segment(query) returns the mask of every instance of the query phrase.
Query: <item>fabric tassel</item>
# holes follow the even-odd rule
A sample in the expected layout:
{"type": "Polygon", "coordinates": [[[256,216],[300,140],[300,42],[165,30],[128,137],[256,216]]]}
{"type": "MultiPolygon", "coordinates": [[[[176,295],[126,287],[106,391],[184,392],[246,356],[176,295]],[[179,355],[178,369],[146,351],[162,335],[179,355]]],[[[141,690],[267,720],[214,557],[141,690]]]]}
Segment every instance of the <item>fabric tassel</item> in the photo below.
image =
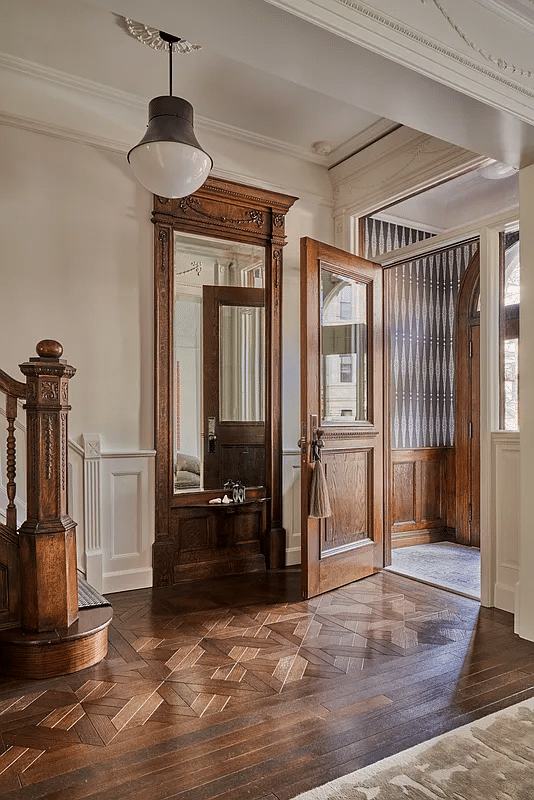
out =
{"type": "Polygon", "coordinates": [[[309,516],[313,518],[323,518],[332,516],[327,483],[322,462],[319,457],[314,463],[310,489],[310,501],[309,516]]]}

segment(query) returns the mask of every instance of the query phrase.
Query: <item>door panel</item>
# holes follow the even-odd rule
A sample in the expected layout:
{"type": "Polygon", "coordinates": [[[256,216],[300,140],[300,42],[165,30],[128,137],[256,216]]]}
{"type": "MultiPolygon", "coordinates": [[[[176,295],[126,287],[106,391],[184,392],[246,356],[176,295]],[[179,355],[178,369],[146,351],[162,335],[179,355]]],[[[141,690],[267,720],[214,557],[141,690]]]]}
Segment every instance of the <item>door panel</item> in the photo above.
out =
{"type": "Polygon", "coordinates": [[[301,242],[301,401],[302,423],[301,453],[302,495],[302,595],[311,597],[378,571],[383,565],[382,339],[381,330],[381,267],[370,262],[305,237],[301,242]],[[316,450],[311,445],[316,439],[321,441],[321,454],[332,513],[330,517],[319,519],[309,517],[310,488],[316,450]]]}
{"type": "Polygon", "coordinates": [[[221,489],[227,480],[240,481],[246,486],[263,486],[265,482],[265,391],[263,382],[264,366],[264,290],[258,288],[204,285],[203,290],[203,391],[204,413],[204,489],[221,489]]]}

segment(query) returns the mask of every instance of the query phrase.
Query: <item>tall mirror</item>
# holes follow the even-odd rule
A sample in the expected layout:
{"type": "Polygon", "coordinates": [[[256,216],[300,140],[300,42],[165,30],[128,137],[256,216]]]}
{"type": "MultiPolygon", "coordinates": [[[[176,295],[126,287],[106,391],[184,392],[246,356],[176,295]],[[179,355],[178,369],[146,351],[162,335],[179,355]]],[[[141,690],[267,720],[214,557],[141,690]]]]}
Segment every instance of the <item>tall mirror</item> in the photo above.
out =
{"type": "Polygon", "coordinates": [[[280,369],[282,252],[285,241],[285,215],[296,198],[211,177],[205,185],[190,197],[173,200],[155,197],[153,216],[155,232],[155,362],[156,535],[153,549],[154,585],[159,586],[220,575],[283,566],[285,558],[285,534],[281,519],[281,384],[280,369]],[[237,482],[245,486],[245,501],[235,504],[228,483],[237,482]]]}
{"type": "Polygon", "coordinates": [[[174,231],[174,293],[173,316],[174,390],[174,491],[179,494],[189,490],[220,489],[229,481],[242,483],[246,487],[265,486],[265,327],[264,302],[265,248],[256,245],[198,236],[174,231]]]}

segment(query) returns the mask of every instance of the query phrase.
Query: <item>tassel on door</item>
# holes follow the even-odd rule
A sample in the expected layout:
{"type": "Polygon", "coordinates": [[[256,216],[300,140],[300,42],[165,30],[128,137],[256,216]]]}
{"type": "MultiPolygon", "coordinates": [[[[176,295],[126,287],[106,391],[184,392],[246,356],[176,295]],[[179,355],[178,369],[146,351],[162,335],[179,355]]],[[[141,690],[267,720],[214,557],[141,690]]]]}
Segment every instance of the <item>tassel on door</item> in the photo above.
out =
{"type": "Polygon", "coordinates": [[[323,445],[322,439],[320,437],[320,430],[317,433],[318,438],[312,442],[313,471],[310,488],[310,493],[309,516],[315,518],[324,518],[332,516],[327,483],[323,465],[321,458],[320,450],[323,445]]]}

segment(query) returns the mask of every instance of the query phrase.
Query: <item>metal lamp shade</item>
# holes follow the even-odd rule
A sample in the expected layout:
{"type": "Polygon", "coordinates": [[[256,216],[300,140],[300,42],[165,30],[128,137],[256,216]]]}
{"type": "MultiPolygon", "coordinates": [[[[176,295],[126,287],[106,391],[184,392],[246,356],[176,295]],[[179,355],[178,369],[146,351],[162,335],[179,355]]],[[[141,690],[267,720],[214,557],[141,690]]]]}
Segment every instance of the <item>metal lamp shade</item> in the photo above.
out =
{"type": "Polygon", "coordinates": [[[205,182],[213,165],[212,159],[202,148],[196,138],[193,127],[193,108],[189,102],[179,97],[169,95],[154,98],[149,104],[149,121],[145,134],[139,143],[130,150],[127,157],[136,178],[146,189],[159,196],[169,198],[178,198],[188,196],[198,189],[205,182]]]}

